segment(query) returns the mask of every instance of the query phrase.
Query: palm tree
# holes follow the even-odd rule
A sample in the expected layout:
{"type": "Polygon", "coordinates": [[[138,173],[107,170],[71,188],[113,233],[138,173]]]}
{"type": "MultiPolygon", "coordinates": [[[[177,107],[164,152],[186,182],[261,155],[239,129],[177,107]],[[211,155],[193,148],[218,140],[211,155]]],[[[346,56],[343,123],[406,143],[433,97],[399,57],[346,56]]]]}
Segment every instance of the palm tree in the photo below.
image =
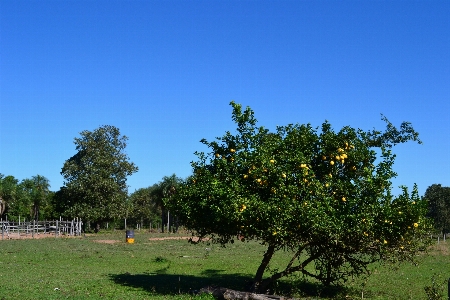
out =
{"type": "MultiPolygon", "coordinates": [[[[178,177],[174,174],[170,176],[164,176],[162,180],[158,185],[158,188],[154,192],[156,196],[158,202],[161,207],[162,214],[161,216],[162,222],[163,224],[166,212],[163,201],[164,198],[171,198],[175,194],[178,187],[182,181],[182,179],[178,177]]],[[[167,231],[170,232],[170,211],[167,210],[167,231]]],[[[162,232],[164,232],[164,228],[162,225],[162,232]]]]}
{"type": "Polygon", "coordinates": [[[49,193],[50,186],[49,181],[46,177],[40,175],[32,176],[32,180],[34,184],[34,193],[32,201],[33,203],[33,208],[32,212],[33,218],[38,222],[40,209],[41,206],[47,198],[47,197],[49,193]]]}

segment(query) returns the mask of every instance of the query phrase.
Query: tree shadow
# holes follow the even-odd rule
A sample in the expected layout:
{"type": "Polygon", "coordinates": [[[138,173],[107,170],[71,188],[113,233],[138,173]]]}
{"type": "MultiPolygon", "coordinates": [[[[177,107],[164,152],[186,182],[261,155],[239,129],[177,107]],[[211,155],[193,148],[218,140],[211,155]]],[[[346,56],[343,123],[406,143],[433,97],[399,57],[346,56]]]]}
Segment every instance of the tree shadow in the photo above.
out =
{"type": "Polygon", "coordinates": [[[290,296],[313,297],[317,297],[325,299],[329,298],[332,299],[347,299],[346,297],[350,294],[354,294],[354,291],[350,288],[343,286],[339,285],[335,285],[325,286],[319,282],[312,282],[306,279],[302,279],[293,281],[282,280],[274,284],[274,286],[268,288],[274,291],[278,295],[290,296]]]}
{"type": "MultiPolygon", "coordinates": [[[[109,277],[114,283],[133,288],[144,290],[150,294],[157,295],[196,294],[202,288],[210,286],[224,287],[236,290],[245,291],[251,284],[253,279],[253,275],[234,273],[236,274],[221,274],[225,270],[208,269],[203,271],[200,276],[186,275],[166,274],[167,269],[165,268],[150,273],[136,274],[125,273],[121,274],[110,274],[109,277]]],[[[325,287],[321,283],[304,280],[298,280],[294,281],[280,281],[276,283],[276,286],[270,287],[269,293],[286,296],[295,296],[328,298],[339,299],[349,294],[353,294],[350,288],[339,286],[333,286],[325,287]]]]}
{"type": "Polygon", "coordinates": [[[186,275],[166,274],[166,268],[149,273],[137,274],[124,273],[122,274],[110,274],[109,276],[111,280],[117,284],[144,290],[152,294],[168,295],[192,293],[197,293],[201,288],[209,286],[219,286],[239,290],[244,290],[253,277],[247,274],[221,274],[222,270],[209,269],[202,272],[200,276],[186,275]]]}

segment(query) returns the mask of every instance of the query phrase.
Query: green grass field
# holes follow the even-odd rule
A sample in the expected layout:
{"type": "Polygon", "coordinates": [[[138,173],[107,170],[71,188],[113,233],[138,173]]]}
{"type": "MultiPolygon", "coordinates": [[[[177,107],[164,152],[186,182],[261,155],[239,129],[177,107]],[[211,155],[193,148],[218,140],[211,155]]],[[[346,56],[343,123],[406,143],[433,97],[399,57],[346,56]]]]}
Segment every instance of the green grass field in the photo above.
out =
{"type": "MultiPolygon", "coordinates": [[[[251,281],[265,249],[257,243],[238,242],[225,248],[215,245],[200,244],[196,245],[189,244],[186,240],[172,240],[152,241],[148,238],[161,237],[161,234],[135,232],[135,244],[125,244],[125,232],[106,233],[78,238],[54,238],[19,240],[0,240],[0,299],[192,299],[212,299],[209,295],[194,296],[194,291],[209,285],[216,285],[241,290],[251,281]],[[97,240],[118,240],[111,244],[94,242],[97,240]]],[[[366,299],[427,299],[424,287],[432,284],[432,276],[436,273],[439,286],[445,281],[444,299],[448,299],[446,279],[450,278],[450,240],[430,249],[429,254],[419,257],[420,262],[419,266],[404,264],[397,269],[384,266],[374,266],[374,273],[366,280],[359,279],[348,282],[344,289],[325,290],[316,282],[297,276],[293,276],[282,281],[274,288],[275,293],[289,295],[303,299],[361,299],[362,295],[366,299]]],[[[270,265],[271,269],[281,268],[287,256],[281,252],[270,265]]]]}

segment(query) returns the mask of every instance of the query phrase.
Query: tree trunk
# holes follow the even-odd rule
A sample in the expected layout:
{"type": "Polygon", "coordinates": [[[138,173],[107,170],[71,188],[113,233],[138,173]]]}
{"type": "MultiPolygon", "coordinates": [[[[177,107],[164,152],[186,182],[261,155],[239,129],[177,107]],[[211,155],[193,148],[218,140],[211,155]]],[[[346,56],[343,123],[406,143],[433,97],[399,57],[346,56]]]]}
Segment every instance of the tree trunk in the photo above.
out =
{"type": "Polygon", "coordinates": [[[95,225],[95,227],[94,232],[97,233],[100,231],[100,222],[96,222],[95,225]]]}
{"type": "Polygon", "coordinates": [[[167,214],[167,232],[170,233],[170,212],[168,209],[167,214]]]}
{"type": "Polygon", "coordinates": [[[162,208],[161,213],[161,233],[164,233],[164,222],[165,216],[165,212],[162,208]]]}
{"type": "Polygon", "coordinates": [[[275,251],[275,247],[273,245],[269,245],[269,246],[263,257],[263,259],[257,271],[255,276],[253,285],[250,290],[252,292],[264,292],[263,289],[265,289],[266,285],[261,285],[263,275],[275,251]]]}

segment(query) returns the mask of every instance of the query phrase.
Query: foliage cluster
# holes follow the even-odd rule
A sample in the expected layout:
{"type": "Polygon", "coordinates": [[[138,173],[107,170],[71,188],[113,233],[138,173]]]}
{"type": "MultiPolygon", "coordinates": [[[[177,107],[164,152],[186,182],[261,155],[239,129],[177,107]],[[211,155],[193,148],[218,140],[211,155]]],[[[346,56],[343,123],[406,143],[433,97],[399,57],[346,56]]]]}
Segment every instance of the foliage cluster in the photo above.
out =
{"type": "Polygon", "coordinates": [[[20,181],[11,175],[6,176],[0,173],[0,216],[8,215],[10,220],[15,220],[19,218],[19,216],[31,220],[41,220],[52,217],[52,212],[51,205],[53,194],[50,190],[50,185],[48,179],[41,175],[37,175],[20,181]]]}
{"type": "Polygon", "coordinates": [[[450,233],[450,187],[444,187],[439,184],[434,184],[428,187],[423,198],[428,202],[428,216],[434,220],[435,229],[441,232],[446,233],[450,233]]]}

